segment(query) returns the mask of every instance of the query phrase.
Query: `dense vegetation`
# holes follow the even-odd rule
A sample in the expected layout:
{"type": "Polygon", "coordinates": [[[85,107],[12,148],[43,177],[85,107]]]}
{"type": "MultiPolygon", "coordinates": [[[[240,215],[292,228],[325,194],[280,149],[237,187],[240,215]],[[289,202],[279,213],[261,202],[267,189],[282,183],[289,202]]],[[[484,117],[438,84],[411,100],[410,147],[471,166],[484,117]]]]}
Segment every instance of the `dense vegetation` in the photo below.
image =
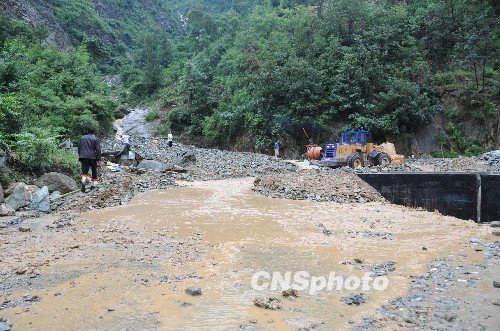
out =
{"type": "Polygon", "coordinates": [[[76,159],[58,148],[60,138],[67,137],[75,139],[89,127],[98,128],[102,134],[110,131],[115,107],[101,81],[95,65],[91,63],[88,53],[82,46],[69,51],[61,51],[55,46],[43,45],[41,41],[45,39],[45,31],[41,29],[33,29],[26,24],[0,17],[0,122],[0,149],[16,151],[11,155],[18,168],[33,171],[40,171],[51,168],[71,170],[76,166],[76,159]]]}
{"type": "MultiPolygon", "coordinates": [[[[435,1],[390,1],[329,0],[316,7],[296,6],[288,1],[267,1],[246,15],[230,11],[216,17],[203,13],[191,12],[198,18],[190,23],[188,36],[177,46],[193,55],[187,59],[182,53],[165,72],[165,103],[178,105],[169,113],[169,124],[176,130],[186,130],[190,135],[201,136],[218,145],[227,146],[243,135],[249,135],[255,150],[267,150],[275,136],[299,141],[303,135],[302,127],[319,139],[330,138],[341,128],[363,127],[371,130],[379,137],[405,138],[439,115],[447,113],[455,124],[472,117],[479,123],[491,122],[498,114],[498,17],[492,2],[457,0],[435,1]],[[447,105],[442,100],[451,91],[454,100],[447,105]]],[[[446,150],[459,149],[460,153],[471,154],[480,152],[479,143],[466,138],[458,143],[451,133],[451,139],[443,137],[446,150]]]]}
{"type": "Polygon", "coordinates": [[[498,118],[499,76],[499,54],[498,5],[492,0],[371,1],[367,0],[195,0],[185,1],[163,0],[39,0],[54,7],[51,18],[65,30],[73,46],[63,50],[43,42],[50,31],[42,25],[34,27],[0,16],[0,133],[4,148],[16,150],[17,161],[29,170],[44,169],[63,163],[56,147],[64,136],[78,137],[88,125],[98,127],[101,134],[109,133],[117,104],[154,103],[149,119],[159,119],[163,122],[162,133],[172,128],[176,134],[212,145],[262,151],[269,150],[273,139],[280,138],[287,142],[305,142],[303,128],[318,141],[334,138],[341,129],[361,127],[372,130],[377,139],[391,138],[407,141],[426,124],[437,122],[444,128],[439,135],[442,155],[477,154],[485,148],[498,147],[498,141],[490,141],[470,128],[489,128],[498,118]],[[105,77],[119,77],[120,84],[111,90],[102,84],[105,77]],[[35,156],[29,146],[43,146],[36,149],[48,151],[35,156]]]}

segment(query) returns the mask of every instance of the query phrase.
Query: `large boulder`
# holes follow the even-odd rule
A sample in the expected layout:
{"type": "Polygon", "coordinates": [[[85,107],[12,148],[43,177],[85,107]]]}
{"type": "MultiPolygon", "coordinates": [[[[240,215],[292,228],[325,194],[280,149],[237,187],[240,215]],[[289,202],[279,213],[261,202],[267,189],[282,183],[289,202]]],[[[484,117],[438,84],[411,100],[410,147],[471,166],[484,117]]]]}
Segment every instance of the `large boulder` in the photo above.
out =
{"type": "Polygon", "coordinates": [[[154,171],[163,171],[167,170],[167,165],[163,163],[153,160],[144,160],[139,163],[138,168],[139,169],[149,170],[154,171]]]}
{"type": "Polygon", "coordinates": [[[49,191],[47,186],[44,186],[44,187],[35,192],[31,201],[31,207],[39,211],[45,212],[49,212],[51,208],[50,204],[49,191]]]}
{"type": "Polygon", "coordinates": [[[1,204],[0,205],[0,217],[5,216],[11,216],[15,214],[15,210],[9,205],[5,203],[1,204]]]}
{"type": "Polygon", "coordinates": [[[5,203],[9,205],[16,211],[23,207],[28,205],[29,203],[29,199],[30,195],[27,189],[27,185],[16,185],[11,194],[5,199],[5,203]]]}
{"type": "Polygon", "coordinates": [[[26,193],[25,197],[27,201],[31,201],[35,193],[40,189],[38,186],[34,185],[26,185],[26,193]]]}
{"type": "Polygon", "coordinates": [[[26,186],[26,184],[22,182],[13,182],[15,183],[11,183],[4,191],[4,194],[5,198],[9,196],[18,185],[21,185],[26,186]]]}
{"type": "Polygon", "coordinates": [[[182,167],[189,165],[196,162],[196,157],[195,153],[191,151],[187,151],[181,156],[176,159],[173,163],[175,166],[182,167]]]}
{"type": "Polygon", "coordinates": [[[58,191],[63,194],[71,192],[77,189],[77,185],[76,181],[69,177],[63,174],[54,172],[51,172],[43,175],[34,182],[35,185],[39,187],[47,186],[50,193],[51,192],[58,191]]]}
{"type": "Polygon", "coordinates": [[[4,202],[4,192],[2,187],[0,184],[0,204],[4,202]]]}

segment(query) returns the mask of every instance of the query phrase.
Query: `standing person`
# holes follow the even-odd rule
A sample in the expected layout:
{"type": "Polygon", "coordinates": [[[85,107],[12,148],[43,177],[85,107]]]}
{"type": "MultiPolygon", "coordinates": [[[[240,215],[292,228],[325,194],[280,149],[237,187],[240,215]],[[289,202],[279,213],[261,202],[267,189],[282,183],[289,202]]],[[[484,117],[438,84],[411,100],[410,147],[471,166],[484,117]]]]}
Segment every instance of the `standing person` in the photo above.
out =
{"type": "Polygon", "coordinates": [[[87,134],[81,137],[78,146],[78,153],[82,168],[81,185],[81,190],[84,194],[88,177],[89,169],[92,169],[91,186],[90,190],[94,189],[97,184],[97,168],[101,158],[101,150],[99,141],[95,135],[95,131],[92,127],[87,130],[87,134]]]}
{"type": "Polygon", "coordinates": [[[274,144],[274,151],[275,157],[279,158],[280,148],[281,150],[281,145],[278,139],[274,144]]]}
{"type": "Polygon", "coordinates": [[[126,134],[124,134],[123,136],[122,134],[121,140],[122,138],[122,143],[124,146],[124,151],[128,152],[130,147],[130,140],[129,142],[130,136],[126,134]]]}
{"type": "Polygon", "coordinates": [[[167,138],[168,142],[168,145],[170,148],[173,147],[173,136],[171,130],[168,134],[167,138]]]}
{"type": "Polygon", "coordinates": [[[64,145],[67,151],[71,150],[73,148],[73,144],[70,138],[69,137],[60,145],[62,146],[64,145]]]}
{"type": "Polygon", "coordinates": [[[153,139],[152,143],[152,147],[153,151],[157,156],[158,154],[158,149],[159,141],[157,137],[155,136],[153,139]]]}

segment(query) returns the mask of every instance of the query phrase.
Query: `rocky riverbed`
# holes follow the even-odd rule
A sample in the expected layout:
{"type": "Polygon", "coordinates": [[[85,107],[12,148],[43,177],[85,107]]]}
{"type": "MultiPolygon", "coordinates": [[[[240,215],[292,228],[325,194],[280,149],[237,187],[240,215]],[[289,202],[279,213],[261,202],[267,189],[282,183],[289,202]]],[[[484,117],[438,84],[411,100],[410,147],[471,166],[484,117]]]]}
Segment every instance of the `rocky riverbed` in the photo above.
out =
{"type": "MultiPolygon", "coordinates": [[[[31,214],[27,211],[9,220],[1,218],[0,318],[15,329],[41,328],[46,329],[250,329],[365,329],[384,328],[388,329],[425,328],[451,329],[463,326],[472,329],[494,330],[499,321],[495,301],[499,290],[492,285],[499,272],[498,244],[492,234],[493,228],[433,213],[378,202],[352,203],[318,202],[268,198],[252,191],[253,178],[210,181],[181,181],[175,186],[168,180],[167,189],[134,196],[129,204],[101,209],[79,193],[71,203],[81,200],[81,205],[60,205],[60,211],[52,214],[31,214]],[[390,283],[387,291],[326,291],[311,295],[308,291],[255,290],[251,285],[252,274],[262,270],[270,272],[306,271],[317,276],[334,272],[345,277],[355,275],[388,276],[390,283]],[[66,208],[87,211],[64,222],[66,208]],[[256,302],[271,302],[275,304],[257,306],[256,302]]],[[[135,190],[134,184],[142,175],[132,175],[126,190],[135,190]]],[[[90,196],[94,201],[100,199],[97,192],[90,196]]]]}

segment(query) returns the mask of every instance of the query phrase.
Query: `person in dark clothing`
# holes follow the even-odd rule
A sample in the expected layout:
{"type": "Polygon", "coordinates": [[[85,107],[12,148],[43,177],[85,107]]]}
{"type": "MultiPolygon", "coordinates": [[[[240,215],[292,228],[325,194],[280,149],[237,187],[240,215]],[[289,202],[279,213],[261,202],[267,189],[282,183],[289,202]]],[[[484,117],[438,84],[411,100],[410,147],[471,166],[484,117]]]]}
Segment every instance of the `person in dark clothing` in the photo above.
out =
{"type": "Polygon", "coordinates": [[[94,129],[88,129],[87,134],[81,137],[78,145],[78,149],[79,159],[81,163],[82,167],[81,187],[81,191],[85,193],[85,188],[88,177],[89,170],[92,169],[91,184],[91,191],[97,184],[97,168],[101,158],[101,152],[100,143],[96,136],[94,135],[95,131],[94,129]]]}

